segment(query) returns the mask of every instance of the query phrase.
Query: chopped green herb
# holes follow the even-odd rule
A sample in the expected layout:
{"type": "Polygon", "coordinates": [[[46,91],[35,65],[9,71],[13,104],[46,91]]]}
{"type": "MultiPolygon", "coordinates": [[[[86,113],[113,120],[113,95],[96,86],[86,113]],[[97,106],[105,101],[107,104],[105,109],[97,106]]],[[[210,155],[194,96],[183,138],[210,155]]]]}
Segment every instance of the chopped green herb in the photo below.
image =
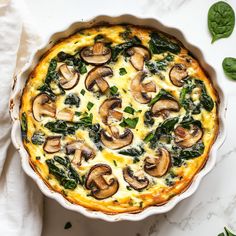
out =
{"type": "Polygon", "coordinates": [[[115,167],[116,166],[117,168],[117,163],[114,159],[113,161],[115,167]]]}
{"type": "Polygon", "coordinates": [[[36,160],[40,160],[42,158],[40,156],[36,156],[36,160]]]}
{"type": "Polygon", "coordinates": [[[132,188],[130,186],[126,186],[127,190],[132,191],[132,188]]]}
{"type": "Polygon", "coordinates": [[[82,89],[80,93],[84,96],[86,91],[83,89],[82,89]]]}
{"type": "Polygon", "coordinates": [[[27,136],[27,132],[28,128],[27,121],[26,113],[24,111],[21,116],[21,128],[22,138],[27,141],[28,141],[27,136]]]}
{"type": "Polygon", "coordinates": [[[87,108],[89,111],[90,111],[94,105],[93,103],[89,102],[88,101],[87,108]]]}
{"type": "Polygon", "coordinates": [[[111,86],[113,87],[110,87],[110,92],[112,96],[113,94],[113,96],[117,94],[118,90],[119,89],[115,86],[111,86]]]}
{"type": "Polygon", "coordinates": [[[134,118],[123,118],[123,120],[120,124],[121,127],[128,127],[134,129],[135,129],[139,119],[138,117],[134,118]]]}
{"type": "Polygon", "coordinates": [[[67,222],[64,227],[64,229],[68,229],[72,227],[72,226],[71,222],[67,222]]]}
{"type": "Polygon", "coordinates": [[[127,74],[127,72],[125,68],[120,68],[119,70],[119,74],[122,76],[126,74],[127,74]]]}
{"type": "Polygon", "coordinates": [[[144,139],[144,142],[148,143],[149,142],[154,138],[154,133],[150,132],[144,139]]]}
{"type": "Polygon", "coordinates": [[[77,112],[76,110],[75,115],[77,116],[81,116],[82,113],[81,112],[77,112]]]}
{"type": "Polygon", "coordinates": [[[128,113],[133,115],[135,111],[131,106],[127,106],[126,108],[125,106],[124,112],[128,113]]]}

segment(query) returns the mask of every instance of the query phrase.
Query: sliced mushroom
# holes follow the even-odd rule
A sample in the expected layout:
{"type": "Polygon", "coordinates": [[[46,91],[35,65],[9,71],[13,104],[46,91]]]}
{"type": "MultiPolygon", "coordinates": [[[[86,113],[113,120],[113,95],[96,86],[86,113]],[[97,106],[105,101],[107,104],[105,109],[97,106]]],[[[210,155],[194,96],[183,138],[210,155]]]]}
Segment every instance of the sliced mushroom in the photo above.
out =
{"type": "Polygon", "coordinates": [[[131,84],[131,92],[135,100],[142,104],[146,104],[146,103],[150,102],[151,98],[147,93],[150,92],[156,92],[156,87],[155,83],[151,81],[151,82],[144,84],[143,81],[145,78],[146,74],[143,72],[138,72],[136,76],[132,79],[131,84]]]}
{"type": "Polygon", "coordinates": [[[186,66],[183,64],[175,64],[172,68],[169,73],[169,77],[171,81],[174,85],[179,87],[183,86],[183,79],[185,79],[188,75],[186,66]]]}
{"type": "Polygon", "coordinates": [[[127,53],[130,57],[131,55],[130,61],[134,68],[139,71],[143,70],[144,62],[145,61],[150,60],[151,56],[150,52],[149,51],[146,47],[137,46],[133,46],[135,47],[132,47],[127,50],[127,53]]]}
{"type": "Polygon", "coordinates": [[[101,117],[104,124],[107,124],[108,122],[108,117],[111,116],[116,119],[119,120],[121,120],[123,116],[123,114],[122,113],[115,110],[113,109],[117,108],[121,108],[122,100],[119,98],[109,98],[111,99],[106,99],[101,105],[99,109],[99,113],[101,117]]]}
{"type": "Polygon", "coordinates": [[[72,160],[72,163],[78,166],[81,164],[82,158],[83,157],[84,157],[86,161],[95,157],[95,151],[84,143],[84,142],[79,140],[77,141],[72,142],[68,144],[67,143],[66,150],[66,154],[71,155],[69,154],[74,154],[74,156],[72,160]]]}
{"type": "Polygon", "coordinates": [[[134,189],[139,191],[147,187],[149,183],[149,180],[144,176],[143,171],[136,172],[134,175],[133,169],[132,171],[130,168],[131,167],[127,167],[123,169],[123,176],[125,181],[134,189]]]}
{"type": "Polygon", "coordinates": [[[113,133],[110,135],[104,130],[101,131],[101,141],[105,147],[106,146],[108,148],[115,150],[115,149],[119,149],[123,147],[127,146],[131,144],[133,139],[133,134],[130,129],[125,129],[124,133],[118,136],[117,133],[117,132],[113,134],[113,133]]]}
{"type": "Polygon", "coordinates": [[[40,121],[41,121],[41,117],[44,116],[55,117],[56,113],[56,106],[54,102],[51,99],[46,93],[42,93],[38,95],[34,98],[34,99],[32,107],[33,115],[35,120],[40,121]]]}
{"type": "Polygon", "coordinates": [[[180,108],[178,102],[174,100],[168,99],[163,99],[159,100],[155,103],[153,105],[151,109],[152,114],[155,116],[163,115],[163,117],[167,117],[170,111],[179,111],[180,108]]]}
{"type": "Polygon", "coordinates": [[[68,121],[72,121],[73,119],[74,114],[73,113],[70,109],[66,108],[62,110],[57,112],[56,117],[56,119],[61,120],[68,121]]]}
{"type": "Polygon", "coordinates": [[[106,63],[111,57],[111,49],[105,46],[104,43],[100,42],[96,42],[93,46],[84,48],[81,52],[80,54],[82,59],[88,63],[91,64],[96,65],[100,65],[106,63]]]}
{"type": "Polygon", "coordinates": [[[61,141],[61,136],[50,136],[48,137],[47,137],[43,147],[44,151],[48,153],[52,153],[59,152],[61,148],[60,139],[61,141]]]}
{"type": "Polygon", "coordinates": [[[183,127],[179,125],[178,128],[177,126],[174,132],[175,134],[175,143],[179,144],[177,145],[183,148],[187,148],[192,146],[198,142],[202,137],[203,133],[203,130],[199,127],[195,125],[190,125],[190,128],[188,129],[183,127]]]}
{"type": "Polygon", "coordinates": [[[144,167],[145,172],[150,175],[154,177],[160,177],[164,175],[165,175],[169,168],[171,161],[170,155],[168,151],[164,148],[160,148],[158,151],[157,156],[153,157],[146,157],[144,161],[145,162],[144,167]]]}
{"type": "Polygon", "coordinates": [[[92,195],[97,199],[104,199],[110,197],[116,193],[119,187],[119,184],[117,179],[112,174],[112,170],[110,166],[103,164],[97,164],[91,168],[88,174],[85,185],[87,189],[91,190],[92,195]]]}
{"type": "Polygon", "coordinates": [[[65,64],[64,64],[60,66],[59,69],[60,74],[59,81],[61,87],[66,90],[69,90],[75,87],[78,83],[79,79],[79,75],[74,69],[72,66],[69,66],[65,64]]]}
{"type": "Polygon", "coordinates": [[[103,67],[96,67],[91,70],[88,74],[85,81],[85,85],[87,90],[92,91],[95,84],[97,84],[98,87],[103,94],[109,87],[109,83],[108,85],[107,81],[103,78],[114,75],[113,74],[113,72],[111,68],[106,66],[101,66],[103,67]]]}

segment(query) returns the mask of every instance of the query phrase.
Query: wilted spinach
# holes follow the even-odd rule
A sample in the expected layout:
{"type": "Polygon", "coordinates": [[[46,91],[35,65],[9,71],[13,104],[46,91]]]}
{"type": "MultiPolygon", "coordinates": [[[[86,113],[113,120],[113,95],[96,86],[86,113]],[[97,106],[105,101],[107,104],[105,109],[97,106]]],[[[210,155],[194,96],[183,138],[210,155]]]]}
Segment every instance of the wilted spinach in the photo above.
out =
{"type": "Polygon", "coordinates": [[[155,121],[154,120],[153,115],[151,111],[146,111],[144,114],[144,124],[147,126],[152,126],[153,125],[155,121]]]}
{"type": "Polygon", "coordinates": [[[102,146],[100,136],[101,128],[100,130],[100,125],[98,124],[94,124],[94,126],[93,124],[89,130],[89,138],[95,143],[96,147],[100,150],[102,150],[102,146]]]}
{"type": "Polygon", "coordinates": [[[159,93],[150,101],[149,106],[151,106],[159,100],[162,99],[174,99],[174,98],[170,93],[163,89],[161,89],[159,93]]]}
{"type": "Polygon", "coordinates": [[[45,140],[44,133],[43,133],[39,131],[35,132],[34,132],[33,136],[31,138],[32,143],[36,145],[41,145],[43,144],[45,140]]]}
{"type": "Polygon", "coordinates": [[[214,3],[210,8],[208,12],[208,27],[210,32],[212,36],[212,43],[221,38],[226,38],[230,36],[233,31],[235,23],[235,16],[233,8],[227,3],[223,1],[219,1],[219,2],[214,3]]]}
{"type": "Polygon", "coordinates": [[[57,72],[56,71],[57,63],[56,59],[52,59],[49,64],[49,65],[45,81],[46,84],[50,84],[52,81],[57,80],[58,80],[59,77],[57,72]]]}
{"type": "Polygon", "coordinates": [[[158,54],[166,52],[171,52],[175,54],[177,54],[179,53],[181,49],[179,45],[178,44],[171,41],[165,37],[164,36],[160,36],[158,33],[154,32],[152,32],[150,36],[149,47],[150,51],[154,54],[158,54]]]}
{"type": "Polygon", "coordinates": [[[174,57],[170,54],[167,55],[167,56],[160,60],[154,61],[156,62],[148,61],[147,60],[146,65],[151,73],[156,74],[157,74],[161,71],[166,71],[166,69],[170,62],[174,60],[173,59],[174,57]]]}
{"type": "Polygon", "coordinates": [[[58,156],[56,156],[52,159],[50,159],[46,160],[46,163],[49,169],[49,173],[54,175],[56,178],[65,189],[75,189],[80,181],[80,177],[76,170],[72,167],[70,162],[68,158],[67,157],[63,158],[58,156]]]}
{"type": "Polygon", "coordinates": [[[119,54],[124,52],[127,49],[132,46],[139,45],[141,44],[141,40],[136,36],[133,37],[133,38],[126,42],[115,46],[111,48],[112,50],[112,57],[111,55],[112,61],[116,61],[119,54]]]}
{"type": "Polygon", "coordinates": [[[27,133],[28,127],[26,114],[24,111],[21,116],[21,128],[22,138],[26,140],[27,140],[27,133]]]}
{"type": "Polygon", "coordinates": [[[203,108],[208,111],[210,111],[213,109],[214,105],[214,103],[212,99],[208,94],[205,86],[203,82],[203,81],[200,80],[187,78],[183,87],[180,94],[180,104],[184,107],[186,111],[190,111],[191,110],[193,114],[198,114],[201,112],[201,108],[203,108]],[[192,97],[191,99],[191,94],[194,88],[196,88],[197,87],[201,89],[200,101],[197,103],[193,102],[192,97]]]}
{"type": "Polygon", "coordinates": [[[236,80],[236,58],[228,57],[224,59],[222,64],[225,74],[230,78],[234,80],[236,80]]]}
{"type": "Polygon", "coordinates": [[[135,157],[139,157],[139,156],[143,155],[143,154],[145,151],[142,146],[138,146],[137,148],[133,147],[135,148],[130,148],[123,150],[119,151],[118,153],[123,155],[135,157]]]}
{"type": "Polygon", "coordinates": [[[79,107],[80,103],[80,99],[78,95],[74,94],[70,93],[72,94],[67,95],[66,100],[65,98],[64,104],[73,106],[73,105],[77,107],[79,107]]]}

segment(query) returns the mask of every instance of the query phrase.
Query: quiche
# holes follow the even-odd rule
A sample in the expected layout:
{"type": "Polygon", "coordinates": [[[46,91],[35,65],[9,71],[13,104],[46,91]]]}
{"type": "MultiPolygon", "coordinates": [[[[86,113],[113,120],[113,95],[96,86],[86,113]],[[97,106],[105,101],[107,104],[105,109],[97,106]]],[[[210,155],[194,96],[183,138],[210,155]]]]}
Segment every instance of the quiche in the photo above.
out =
{"type": "Polygon", "coordinates": [[[187,189],[198,172],[203,168],[218,132],[217,93],[210,79],[194,56],[177,39],[160,31],[145,27],[130,25],[101,25],[78,31],[73,35],[58,42],[42,57],[30,75],[24,89],[21,101],[20,114],[23,144],[28,153],[31,166],[50,189],[63,195],[71,203],[80,205],[91,210],[103,212],[107,214],[130,213],[140,212],[147,207],[164,204],[187,189]]]}

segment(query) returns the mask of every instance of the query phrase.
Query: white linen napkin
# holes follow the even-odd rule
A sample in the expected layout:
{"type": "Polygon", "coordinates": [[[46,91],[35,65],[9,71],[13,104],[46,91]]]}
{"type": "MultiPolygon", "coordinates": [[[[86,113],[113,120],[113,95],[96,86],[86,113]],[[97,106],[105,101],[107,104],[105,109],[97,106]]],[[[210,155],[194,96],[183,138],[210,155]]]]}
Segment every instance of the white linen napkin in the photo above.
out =
{"type": "Polygon", "coordinates": [[[13,77],[27,61],[31,50],[40,43],[40,39],[30,26],[29,22],[29,18],[23,1],[19,0],[0,0],[0,97],[0,183],[0,236],[40,236],[42,229],[42,206],[43,199],[40,192],[31,179],[26,176],[21,167],[20,159],[19,155],[11,143],[10,134],[11,126],[11,122],[8,110],[9,99],[13,77]]]}

